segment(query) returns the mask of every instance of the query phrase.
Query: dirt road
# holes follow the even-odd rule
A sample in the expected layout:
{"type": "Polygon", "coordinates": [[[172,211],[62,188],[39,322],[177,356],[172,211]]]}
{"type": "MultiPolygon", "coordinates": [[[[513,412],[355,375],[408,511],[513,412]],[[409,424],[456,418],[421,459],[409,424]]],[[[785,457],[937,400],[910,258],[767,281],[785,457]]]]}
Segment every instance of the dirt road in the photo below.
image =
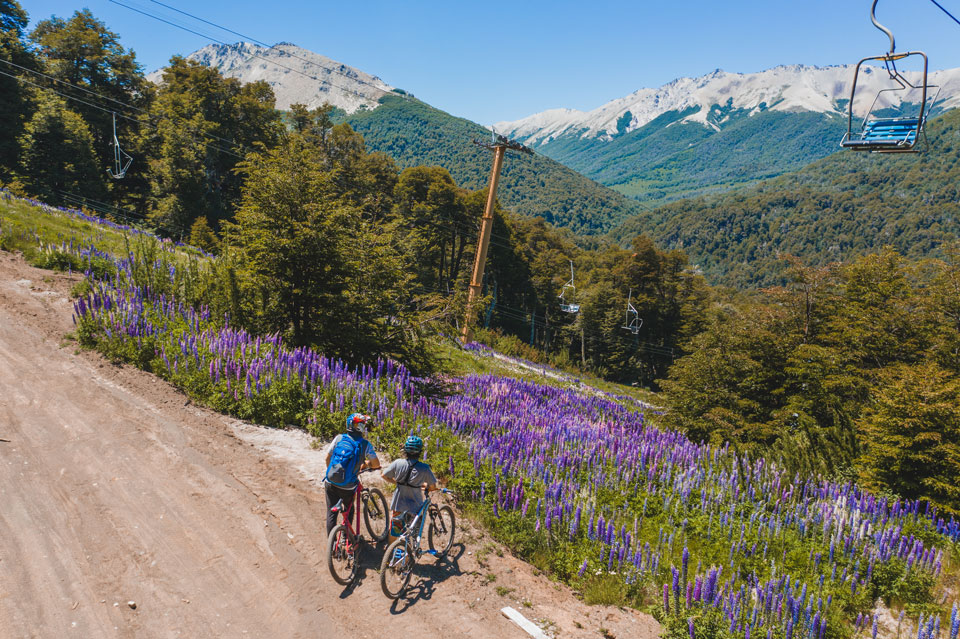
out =
{"type": "Polygon", "coordinates": [[[559,587],[504,552],[467,524],[449,562],[437,564],[427,557],[415,576],[409,597],[394,605],[381,595],[376,569],[382,549],[368,549],[361,584],[345,592],[326,573],[323,496],[311,468],[321,453],[309,449],[307,436],[244,425],[191,404],[186,397],[153,376],[131,368],[113,366],[94,353],[80,351],[63,336],[72,329],[68,292],[74,278],[31,268],[9,253],[0,254],[0,637],[82,638],[117,637],[385,637],[407,632],[416,637],[526,637],[524,633],[499,613],[510,604],[560,637],[598,637],[602,627],[615,637],[655,638],[659,628],[651,618],[632,611],[585,606],[566,587],[559,587]]]}

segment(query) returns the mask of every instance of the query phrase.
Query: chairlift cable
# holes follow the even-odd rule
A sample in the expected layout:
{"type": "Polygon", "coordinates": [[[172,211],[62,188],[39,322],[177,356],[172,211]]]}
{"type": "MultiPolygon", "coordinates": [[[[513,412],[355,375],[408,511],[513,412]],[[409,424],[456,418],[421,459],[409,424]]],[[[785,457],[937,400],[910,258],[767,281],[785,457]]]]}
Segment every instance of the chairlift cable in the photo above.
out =
{"type": "MultiPolygon", "coordinates": [[[[231,46],[228,42],[200,32],[162,17],[123,3],[117,0],[108,0],[112,3],[161,22],[225,46],[231,46]]],[[[357,91],[322,79],[298,69],[284,65],[274,60],[255,53],[249,58],[257,58],[279,67],[319,82],[328,84],[346,92],[357,94],[357,91]]],[[[369,82],[361,80],[355,80],[359,83],[365,84],[385,93],[389,92],[369,82]]],[[[348,78],[345,74],[331,70],[329,71],[348,78]]],[[[219,28],[233,33],[231,30],[215,25],[219,28]]]]}
{"type": "Polygon", "coordinates": [[[960,26],[960,20],[954,16],[936,0],[930,0],[935,5],[955,22],[960,26]]]}
{"type": "MultiPolygon", "coordinates": [[[[148,110],[142,108],[89,89],[60,79],[45,73],[28,68],[0,58],[0,62],[4,63],[35,75],[41,76],[57,83],[123,106],[143,114],[148,118],[153,117],[148,110]]],[[[242,148],[249,153],[253,150],[249,147],[236,143],[235,141],[190,127],[184,127],[208,137],[230,145],[234,145],[242,148]]],[[[117,114],[126,119],[138,123],[145,123],[156,128],[156,125],[151,122],[147,122],[121,114],[117,114]]],[[[40,87],[48,90],[52,90],[45,87],[40,87]]],[[[100,110],[110,111],[102,108],[100,110]]],[[[76,99],[71,96],[64,96],[76,99]]]]}
{"type": "MultiPolygon", "coordinates": [[[[180,14],[227,32],[271,50],[276,48],[277,44],[270,45],[265,42],[251,36],[246,35],[203,18],[156,0],[149,0],[154,4],[161,6],[180,14]]],[[[364,80],[353,78],[342,72],[324,67],[316,62],[305,57],[284,51],[283,55],[295,58],[329,72],[335,73],[358,83],[367,85],[382,91],[383,89],[374,84],[364,80]]],[[[350,91],[347,88],[337,85],[333,85],[346,91],[350,91]]]]}
{"type": "MultiPolygon", "coordinates": [[[[72,100],[107,113],[115,114],[119,117],[132,122],[158,128],[157,125],[151,122],[129,116],[90,102],[69,94],[64,93],[55,89],[38,84],[18,75],[11,74],[4,71],[0,70],[0,75],[6,76],[27,84],[39,89],[51,92],[64,98],[72,100]]],[[[217,146],[211,142],[207,142],[206,146],[220,152],[237,158],[242,160],[244,157],[231,151],[217,146]]],[[[201,135],[206,135],[206,134],[200,131],[201,135]]]]}

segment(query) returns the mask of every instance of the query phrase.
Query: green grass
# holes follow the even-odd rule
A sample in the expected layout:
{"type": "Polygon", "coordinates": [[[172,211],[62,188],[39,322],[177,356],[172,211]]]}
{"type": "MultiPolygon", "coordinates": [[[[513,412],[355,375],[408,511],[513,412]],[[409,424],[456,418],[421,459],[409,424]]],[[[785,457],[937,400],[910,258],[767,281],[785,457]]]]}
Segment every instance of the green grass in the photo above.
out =
{"type": "Polygon", "coordinates": [[[653,406],[662,406],[662,398],[657,394],[647,390],[606,381],[572,368],[566,369],[557,369],[562,375],[570,377],[559,378],[538,372],[534,369],[519,367],[509,362],[463,350],[457,343],[450,339],[440,338],[436,342],[434,354],[440,362],[440,367],[445,373],[455,376],[490,374],[568,389],[593,389],[615,395],[628,397],[653,406]]]}

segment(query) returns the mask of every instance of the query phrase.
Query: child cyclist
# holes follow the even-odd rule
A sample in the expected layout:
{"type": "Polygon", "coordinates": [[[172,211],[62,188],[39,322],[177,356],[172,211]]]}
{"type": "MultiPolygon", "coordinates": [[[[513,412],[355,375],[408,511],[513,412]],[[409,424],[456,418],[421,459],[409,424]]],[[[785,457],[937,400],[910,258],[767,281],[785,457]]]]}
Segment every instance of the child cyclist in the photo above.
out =
{"type": "Polygon", "coordinates": [[[424,446],[423,440],[418,436],[409,436],[404,445],[404,458],[395,459],[382,473],[384,479],[397,485],[391,504],[392,520],[389,543],[395,540],[402,532],[407,520],[416,514],[423,505],[425,494],[437,489],[437,480],[429,465],[419,460],[424,446]]]}
{"type": "Polygon", "coordinates": [[[366,415],[355,413],[346,418],[346,432],[337,436],[333,441],[326,455],[326,470],[325,482],[327,509],[327,534],[331,532],[336,525],[336,514],[331,509],[342,500],[348,514],[354,502],[354,496],[359,483],[358,476],[362,469],[380,469],[380,463],[372,444],[365,439],[367,423],[372,419],[366,415]]]}

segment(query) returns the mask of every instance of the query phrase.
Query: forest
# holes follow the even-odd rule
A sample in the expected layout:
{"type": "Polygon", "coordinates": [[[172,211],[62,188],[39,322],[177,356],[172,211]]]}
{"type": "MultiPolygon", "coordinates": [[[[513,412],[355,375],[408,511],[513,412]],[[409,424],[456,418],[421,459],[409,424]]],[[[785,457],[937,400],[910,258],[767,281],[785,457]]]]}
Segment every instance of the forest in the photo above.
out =
{"type": "Polygon", "coordinates": [[[610,234],[615,241],[628,242],[641,230],[664,246],[682,248],[712,283],[740,287],[758,287],[785,283],[787,275],[779,258],[785,254],[801,257],[813,265],[850,260],[890,245],[911,259],[942,254],[941,248],[960,235],[960,144],[960,114],[955,109],[931,120],[926,128],[928,145],[924,153],[899,155],[835,153],[800,170],[729,193],[674,202],[632,218],[610,234]]]}
{"type": "MultiPolygon", "coordinates": [[[[956,133],[960,114],[950,112],[931,125],[931,153],[908,159],[833,156],[798,172],[731,195],[676,202],[619,227],[615,243],[552,227],[558,218],[522,216],[498,204],[478,323],[480,339],[506,353],[661,392],[667,423],[697,440],[728,441],[743,451],[775,450],[788,467],[838,478],[858,477],[869,486],[960,512],[960,495],[953,479],[960,474],[960,259],[956,244],[956,133]],[[563,312],[558,296],[562,293],[580,312],[563,312]]],[[[446,168],[424,165],[407,149],[368,150],[366,138],[383,137],[366,113],[344,122],[332,108],[277,110],[267,83],[242,84],[180,57],[172,58],[159,86],[147,82],[135,57],[90,10],[42,21],[28,34],[26,12],[13,0],[0,4],[0,186],[12,193],[138,225],[217,256],[217,277],[205,301],[245,331],[282,334],[293,346],[312,346],[355,365],[391,357],[425,377],[441,367],[433,346],[438,335],[454,335],[462,325],[465,291],[486,193],[480,184],[459,184],[446,168]],[[133,160],[123,179],[112,179],[105,169],[115,170],[114,119],[117,141],[133,160]]],[[[506,175],[521,189],[540,180],[536,167],[508,158],[506,175]]],[[[419,132],[427,146],[432,128],[427,113],[419,132]]],[[[590,218],[565,225],[586,230],[590,218]]],[[[468,129],[462,143],[474,153],[468,129]]],[[[405,100],[401,110],[424,109],[405,100]]]]}

